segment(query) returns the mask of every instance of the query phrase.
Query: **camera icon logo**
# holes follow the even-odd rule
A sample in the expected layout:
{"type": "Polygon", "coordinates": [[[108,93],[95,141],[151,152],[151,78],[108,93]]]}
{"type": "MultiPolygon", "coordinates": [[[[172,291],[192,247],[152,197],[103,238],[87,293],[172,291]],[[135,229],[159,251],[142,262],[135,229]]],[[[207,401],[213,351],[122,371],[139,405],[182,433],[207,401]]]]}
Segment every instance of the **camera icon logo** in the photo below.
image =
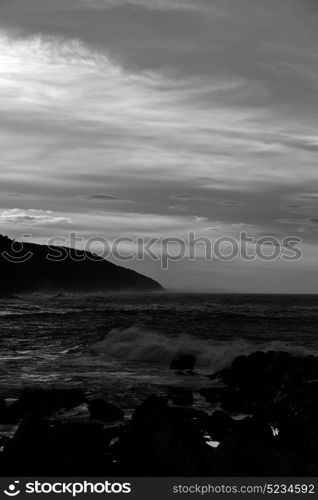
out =
{"type": "Polygon", "coordinates": [[[7,489],[8,490],[4,490],[4,494],[10,497],[14,497],[20,494],[20,490],[18,488],[17,490],[19,483],[20,485],[20,481],[14,481],[14,483],[10,484],[7,489]]]}

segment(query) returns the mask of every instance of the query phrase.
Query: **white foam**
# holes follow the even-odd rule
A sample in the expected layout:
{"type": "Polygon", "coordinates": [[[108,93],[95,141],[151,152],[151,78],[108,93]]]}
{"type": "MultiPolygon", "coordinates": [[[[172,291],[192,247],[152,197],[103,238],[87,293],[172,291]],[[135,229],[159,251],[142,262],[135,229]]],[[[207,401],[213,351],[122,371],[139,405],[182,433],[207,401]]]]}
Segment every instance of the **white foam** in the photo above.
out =
{"type": "Polygon", "coordinates": [[[164,334],[155,332],[149,332],[137,327],[133,326],[122,330],[118,329],[113,329],[106,335],[105,339],[91,346],[92,351],[98,353],[102,353],[111,358],[122,360],[162,364],[169,365],[172,360],[181,354],[193,354],[197,358],[196,368],[207,368],[215,372],[229,366],[238,355],[249,354],[255,351],[265,351],[272,350],[289,352],[296,356],[306,356],[312,352],[300,346],[295,345],[291,346],[279,341],[269,342],[261,344],[252,344],[243,339],[239,339],[232,341],[217,342],[212,340],[197,339],[193,336],[185,335],[177,337],[170,337],[164,334]]]}

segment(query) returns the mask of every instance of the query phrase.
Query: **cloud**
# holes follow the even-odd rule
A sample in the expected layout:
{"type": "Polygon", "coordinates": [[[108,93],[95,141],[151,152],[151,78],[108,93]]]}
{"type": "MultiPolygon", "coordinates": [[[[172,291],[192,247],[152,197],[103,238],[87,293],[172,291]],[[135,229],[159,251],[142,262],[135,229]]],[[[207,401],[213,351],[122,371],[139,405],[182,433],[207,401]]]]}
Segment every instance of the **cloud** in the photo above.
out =
{"type": "Polygon", "coordinates": [[[87,8],[105,9],[106,8],[113,7],[118,8],[129,5],[137,7],[140,7],[152,10],[190,10],[213,9],[211,3],[206,0],[77,0],[77,4],[87,8]]]}
{"type": "Polygon", "coordinates": [[[281,224],[296,225],[300,227],[305,227],[309,228],[309,227],[313,228],[317,228],[318,224],[318,218],[314,217],[293,217],[295,218],[290,217],[288,218],[283,218],[276,220],[281,224]]]}
{"type": "Polygon", "coordinates": [[[229,199],[225,199],[200,195],[190,194],[172,194],[169,198],[173,200],[181,201],[186,202],[200,202],[227,207],[233,207],[235,208],[248,206],[248,203],[241,201],[229,199]]]}
{"type": "Polygon", "coordinates": [[[223,199],[218,202],[218,204],[227,207],[231,207],[235,208],[240,207],[244,207],[249,206],[249,203],[248,203],[241,201],[234,200],[228,199],[223,199]]]}
{"type": "Polygon", "coordinates": [[[119,201],[120,199],[116,197],[110,195],[102,194],[96,194],[88,197],[89,199],[97,201],[119,201]]]}
{"type": "MultiPolygon", "coordinates": [[[[197,196],[196,195],[188,194],[174,194],[169,197],[169,198],[173,200],[187,201],[196,200],[197,198],[197,196]]],[[[200,197],[199,197],[200,199],[202,198],[200,197]]]]}
{"type": "MultiPolygon", "coordinates": [[[[39,171],[43,177],[47,171],[54,177],[72,176],[75,168],[78,176],[92,163],[91,179],[102,173],[128,179],[132,177],[159,179],[164,175],[168,180],[180,180],[181,176],[189,180],[213,174],[214,182],[238,190],[252,185],[255,190],[263,183],[273,184],[298,181],[301,175],[296,172],[292,179],[289,174],[291,155],[288,150],[288,138],[297,138],[297,130],[287,130],[273,113],[272,120],[268,125],[268,111],[245,104],[245,95],[250,83],[241,78],[212,77],[207,80],[200,76],[181,79],[151,71],[133,72],[117,62],[107,54],[93,51],[79,41],[44,37],[17,39],[0,36],[0,111],[4,117],[3,155],[4,175],[12,176],[12,162],[25,162],[15,168],[36,179],[39,171]],[[279,168],[272,168],[268,162],[276,155],[280,155],[279,168]],[[18,137],[19,147],[14,147],[18,137]]],[[[308,177],[316,178],[316,167],[310,156],[306,166],[308,177]]],[[[293,149],[293,163],[299,160],[293,149]]],[[[249,91],[255,92],[255,81],[249,91]]]]}
{"type": "Polygon", "coordinates": [[[0,209],[0,224],[10,224],[33,225],[69,224],[73,221],[68,217],[62,217],[51,211],[38,210],[32,209],[25,210],[16,208],[17,209],[0,209]]]}
{"type": "Polygon", "coordinates": [[[100,211],[90,212],[80,217],[73,215],[75,229],[79,223],[89,231],[94,234],[94,232],[100,232],[100,228],[104,228],[104,234],[112,235],[113,238],[117,237],[131,235],[136,237],[146,235],[159,235],[163,237],[166,235],[180,236],[185,235],[190,231],[200,230],[202,226],[209,219],[193,215],[169,214],[133,212],[107,211],[98,210],[100,211]]]}
{"type": "Polygon", "coordinates": [[[308,201],[310,202],[314,201],[317,202],[318,200],[318,193],[316,192],[313,192],[309,193],[296,193],[298,194],[294,196],[294,199],[303,201],[308,202],[308,201]]]}
{"type": "Polygon", "coordinates": [[[173,205],[169,205],[168,208],[172,210],[183,211],[188,211],[188,209],[185,205],[179,204],[171,204],[173,205]]]}
{"type": "Polygon", "coordinates": [[[23,206],[29,218],[10,213],[4,221],[16,232],[32,222],[37,237],[60,231],[59,224],[49,223],[42,229],[29,212],[35,205],[42,214],[55,219],[71,218],[77,230],[89,235],[106,233],[150,235],[157,230],[161,235],[183,234],[195,227],[199,230],[217,225],[218,235],[231,234],[240,229],[234,225],[242,221],[256,232],[287,233],[292,220],[297,233],[300,223],[314,234],[316,201],[313,191],[317,181],[317,31],[304,2],[288,0],[262,2],[246,0],[189,1],[185,0],[92,0],[86,1],[4,0],[6,8],[0,7],[2,27],[8,19],[8,30],[0,30],[0,108],[2,131],[0,139],[1,153],[0,196],[7,211],[23,206]],[[126,212],[125,200],[134,200],[133,212],[126,212]],[[103,202],[113,211],[99,212],[103,202]],[[15,199],[6,193],[19,193],[19,200],[15,199]],[[207,14],[198,18],[195,11],[207,14]]]}

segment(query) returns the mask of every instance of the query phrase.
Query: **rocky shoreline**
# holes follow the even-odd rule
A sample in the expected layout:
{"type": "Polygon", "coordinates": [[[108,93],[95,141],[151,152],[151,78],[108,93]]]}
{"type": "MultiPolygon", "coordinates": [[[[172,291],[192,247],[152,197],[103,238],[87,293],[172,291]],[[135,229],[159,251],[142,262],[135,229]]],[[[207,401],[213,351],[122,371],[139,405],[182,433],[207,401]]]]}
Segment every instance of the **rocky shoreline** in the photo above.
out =
{"type": "MultiPolygon", "coordinates": [[[[318,476],[318,356],[295,357],[285,352],[258,352],[236,358],[230,368],[211,375],[211,388],[204,388],[200,392],[211,406],[211,411],[205,412],[193,408],[193,394],[187,389],[174,389],[164,398],[152,394],[136,408],[131,419],[125,421],[123,411],[104,400],[89,398],[81,389],[25,389],[15,402],[9,405],[0,399],[0,425],[16,425],[12,438],[0,433],[0,467],[2,475],[15,476],[193,476],[318,476]],[[84,406],[88,409],[86,417],[76,418],[76,409],[84,406]],[[223,386],[215,387],[215,380],[223,381],[223,386]]],[[[176,359],[171,369],[188,369],[187,360],[193,369],[194,359],[176,359]]]]}

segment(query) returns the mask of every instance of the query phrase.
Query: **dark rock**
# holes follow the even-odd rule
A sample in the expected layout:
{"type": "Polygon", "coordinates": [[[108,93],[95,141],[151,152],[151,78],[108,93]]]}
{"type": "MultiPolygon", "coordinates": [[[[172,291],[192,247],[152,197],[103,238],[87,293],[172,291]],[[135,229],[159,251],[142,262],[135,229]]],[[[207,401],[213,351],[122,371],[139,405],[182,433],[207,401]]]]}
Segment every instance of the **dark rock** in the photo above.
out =
{"type": "Polygon", "coordinates": [[[169,397],[174,404],[181,406],[188,406],[193,404],[194,400],[193,395],[191,391],[185,388],[176,388],[170,391],[169,397]]]}
{"type": "Polygon", "coordinates": [[[213,404],[217,404],[220,403],[223,398],[223,388],[218,388],[212,387],[214,388],[204,388],[200,389],[200,394],[209,402],[213,404]]]}
{"type": "Polygon", "coordinates": [[[214,470],[213,459],[213,450],[205,444],[200,426],[193,421],[192,412],[182,408],[169,408],[164,399],[155,396],[151,396],[135,410],[131,423],[127,431],[120,440],[120,445],[123,469],[124,474],[138,475],[173,476],[212,474],[214,470]]]}
{"type": "Polygon", "coordinates": [[[279,440],[276,438],[279,436],[274,436],[272,428],[277,428],[275,423],[272,427],[269,422],[261,418],[255,417],[246,417],[242,419],[234,419],[225,412],[218,410],[213,413],[209,418],[207,428],[212,437],[218,441],[223,442],[228,439],[235,439],[236,442],[244,446],[246,442],[262,443],[273,446],[277,444],[279,440]]]}
{"type": "Polygon", "coordinates": [[[40,466],[39,463],[43,457],[43,448],[47,439],[50,434],[50,426],[48,422],[43,422],[39,417],[32,415],[26,415],[20,424],[14,436],[11,440],[5,447],[3,455],[5,462],[4,474],[11,474],[14,470],[14,474],[19,474],[23,471],[27,476],[33,467],[40,466]]]}
{"type": "Polygon", "coordinates": [[[0,424],[13,424],[17,422],[21,416],[21,414],[22,413],[18,412],[16,403],[11,404],[7,405],[3,399],[0,403],[0,424]]]}
{"type": "Polygon", "coordinates": [[[215,387],[211,388],[204,388],[199,391],[205,399],[213,405],[220,405],[227,412],[234,414],[243,413],[247,413],[252,409],[250,404],[238,389],[230,387],[222,387],[218,388],[215,387]]]}
{"type": "Polygon", "coordinates": [[[175,407],[169,407],[169,411],[173,414],[175,418],[179,419],[185,422],[189,422],[194,425],[198,428],[202,430],[206,425],[208,421],[209,417],[204,411],[196,409],[192,407],[184,407],[179,406],[175,407]]]}
{"type": "Polygon", "coordinates": [[[302,376],[307,379],[310,380],[318,380],[318,357],[316,356],[310,355],[305,358],[303,362],[302,369],[302,376]]]}
{"type": "Polygon", "coordinates": [[[0,448],[3,447],[9,446],[8,445],[11,441],[11,440],[8,436],[4,435],[0,435],[0,448]]]}
{"type": "Polygon", "coordinates": [[[5,447],[4,454],[4,473],[28,476],[38,475],[89,474],[102,473],[110,462],[106,454],[110,444],[110,437],[104,430],[102,424],[92,423],[49,421],[34,415],[25,416],[12,440],[5,447]]]}
{"type": "Polygon", "coordinates": [[[305,459],[285,450],[276,450],[271,447],[257,441],[241,443],[234,438],[227,440],[218,447],[215,452],[215,460],[217,464],[217,476],[222,477],[309,477],[317,474],[317,465],[309,462],[305,459]]]}
{"type": "Polygon", "coordinates": [[[196,358],[194,355],[190,354],[181,354],[171,362],[170,369],[177,370],[193,370],[194,366],[195,366],[196,358]]]}
{"type": "Polygon", "coordinates": [[[239,356],[233,362],[229,370],[222,371],[221,376],[231,387],[235,387],[241,391],[241,396],[246,399],[251,400],[266,401],[271,400],[284,381],[286,377],[292,374],[300,374],[302,369],[303,361],[301,358],[296,358],[285,352],[273,351],[267,352],[255,352],[247,356],[239,356]]]}
{"type": "Polygon", "coordinates": [[[217,404],[230,413],[248,413],[254,416],[240,420],[230,420],[227,414],[216,412],[210,417],[208,429],[213,439],[221,440],[221,444],[217,450],[221,468],[218,474],[258,475],[285,474],[298,475],[318,468],[317,460],[318,452],[318,430],[316,422],[318,421],[318,368],[317,357],[309,356],[305,358],[295,357],[288,353],[271,351],[267,352],[257,352],[250,355],[236,358],[229,369],[215,374],[213,378],[221,377],[229,387],[204,389],[200,393],[213,404],[217,404]],[[226,457],[227,463],[222,466],[222,456],[226,457]],[[253,453],[256,457],[253,464],[253,453]]]}
{"type": "Polygon", "coordinates": [[[24,389],[20,395],[19,399],[7,408],[1,415],[2,421],[6,420],[6,423],[13,423],[20,419],[27,414],[32,414],[40,416],[49,416],[61,409],[72,409],[85,401],[85,397],[84,392],[79,389],[24,389]]]}
{"type": "Polygon", "coordinates": [[[316,358],[312,356],[305,358],[296,358],[285,352],[269,352],[265,353],[255,353],[249,356],[242,356],[236,359],[223,378],[230,384],[229,388],[203,393],[214,403],[221,404],[224,409],[231,412],[236,410],[253,414],[255,418],[237,424],[235,428],[236,440],[240,440],[243,434],[247,440],[252,436],[252,440],[270,445],[276,449],[281,447],[293,453],[297,453],[313,461],[318,453],[318,431],[316,423],[318,419],[318,384],[315,380],[316,372],[316,358]],[[278,430],[278,435],[274,436],[271,427],[278,430]]]}
{"type": "Polygon", "coordinates": [[[234,431],[238,441],[248,442],[250,441],[255,442],[262,442],[268,445],[274,446],[279,443],[278,436],[274,436],[273,429],[276,429],[276,424],[271,425],[270,423],[264,419],[253,416],[254,417],[247,417],[241,420],[235,421],[234,431]]]}
{"type": "Polygon", "coordinates": [[[88,402],[90,413],[90,418],[95,420],[99,420],[107,422],[121,420],[124,416],[124,411],[110,404],[102,399],[95,399],[88,402]]]}
{"type": "Polygon", "coordinates": [[[280,430],[280,436],[289,447],[299,450],[314,459],[318,454],[318,429],[317,425],[318,417],[318,383],[307,381],[296,376],[287,378],[274,398],[272,405],[272,410],[274,414],[280,430]]]}
{"type": "MultiPolygon", "coordinates": [[[[24,416],[13,439],[0,438],[0,446],[5,446],[0,456],[1,475],[10,476],[104,476],[106,471],[108,475],[116,477],[131,476],[168,476],[227,477],[231,476],[264,477],[288,476],[293,477],[314,476],[318,469],[318,438],[317,434],[318,404],[318,383],[299,377],[298,371],[294,377],[287,369],[283,382],[273,398],[246,402],[254,405],[258,413],[239,421],[223,411],[217,410],[211,416],[194,408],[178,406],[168,407],[166,400],[157,396],[151,396],[137,407],[129,424],[105,428],[100,422],[65,421],[46,415],[54,413],[57,406],[65,405],[66,394],[48,396],[48,391],[41,391],[45,402],[40,405],[38,391],[24,391],[19,400],[19,410],[24,416]],[[220,442],[217,448],[209,446],[211,440],[220,442]],[[272,429],[280,431],[275,436],[272,429]]],[[[100,420],[108,421],[114,408],[103,400],[96,399],[89,402],[91,414],[100,420]]],[[[210,388],[207,396],[218,403],[233,396],[233,392],[241,394],[241,389],[236,387],[210,388]]],[[[115,408],[114,413],[122,415],[122,411],[115,408]]],[[[73,393],[72,401],[71,406],[77,401],[73,393]]]]}
{"type": "Polygon", "coordinates": [[[235,421],[226,413],[220,410],[216,410],[209,418],[208,429],[214,440],[221,441],[229,437],[232,433],[234,429],[235,425],[235,421]]]}

